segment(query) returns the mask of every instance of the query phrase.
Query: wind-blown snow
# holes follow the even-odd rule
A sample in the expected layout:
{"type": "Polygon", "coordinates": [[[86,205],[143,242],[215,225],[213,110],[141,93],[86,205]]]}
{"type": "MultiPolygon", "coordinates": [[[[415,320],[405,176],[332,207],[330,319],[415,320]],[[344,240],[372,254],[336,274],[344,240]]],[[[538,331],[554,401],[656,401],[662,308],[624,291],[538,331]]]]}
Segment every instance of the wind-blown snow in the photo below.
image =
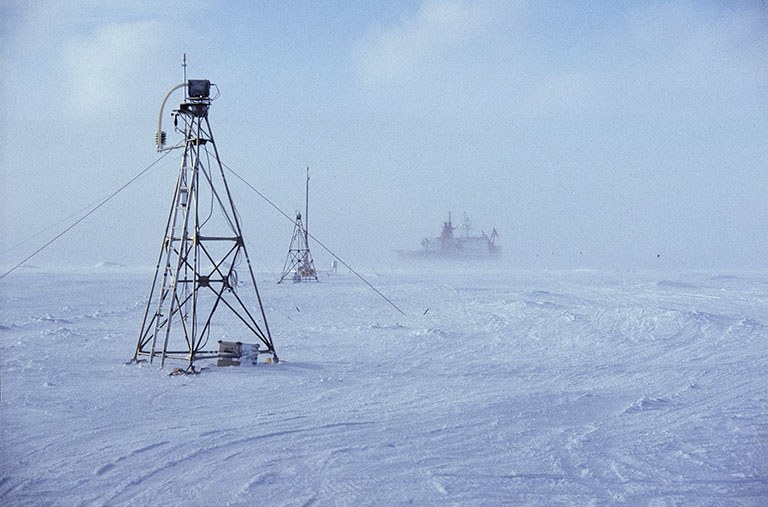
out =
{"type": "MultiPolygon", "coordinates": [[[[404,318],[352,275],[325,277],[318,283],[276,285],[273,274],[258,277],[280,364],[208,369],[199,375],[169,376],[165,368],[121,364],[132,357],[151,273],[99,268],[89,272],[17,272],[0,282],[1,408],[2,435],[0,501],[5,505],[448,505],[599,505],[621,503],[660,505],[764,505],[768,498],[768,274],[731,275],[582,272],[506,272],[496,269],[456,272],[392,272],[368,275],[370,281],[409,314],[404,318]]],[[[230,334],[225,322],[216,328],[222,339],[250,339],[230,334]]]]}

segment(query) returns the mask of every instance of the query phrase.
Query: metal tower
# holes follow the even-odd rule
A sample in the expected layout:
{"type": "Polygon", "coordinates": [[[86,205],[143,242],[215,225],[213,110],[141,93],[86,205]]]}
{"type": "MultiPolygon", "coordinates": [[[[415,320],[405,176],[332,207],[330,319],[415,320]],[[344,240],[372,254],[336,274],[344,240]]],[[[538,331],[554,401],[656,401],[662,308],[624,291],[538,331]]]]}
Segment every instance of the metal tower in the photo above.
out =
{"type": "Polygon", "coordinates": [[[277,283],[280,283],[293,272],[291,279],[295,282],[306,281],[318,281],[316,272],[308,243],[308,199],[309,177],[309,168],[307,168],[305,203],[305,220],[302,225],[302,217],[300,211],[296,215],[295,226],[287,257],[284,266],[281,277],[277,283]]]}
{"type": "Polygon", "coordinates": [[[165,102],[174,90],[186,88],[185,99],[173,113],[176,130],[184,134],[183,156],[159,257],[133,359],[137,361],[147,358],[150,364],[159,359],[161,368],[170,359],[187,361],[187,369],[192,369],[196,360],[218,357],[218,341],[246,342],[254,338],[261,354],[270,354],[273,362],[278,361],[243,236],[240,222],[208,120],[211,84],[209,80],[190,80],[175,87],[166,95],[161,108],[157,138],[158,152],[180,147],[164,148],[166,135],[162,130],[162,113],[165,102]],[[245,280],[241,280],[237,272],[245,272],[245,280]]]}

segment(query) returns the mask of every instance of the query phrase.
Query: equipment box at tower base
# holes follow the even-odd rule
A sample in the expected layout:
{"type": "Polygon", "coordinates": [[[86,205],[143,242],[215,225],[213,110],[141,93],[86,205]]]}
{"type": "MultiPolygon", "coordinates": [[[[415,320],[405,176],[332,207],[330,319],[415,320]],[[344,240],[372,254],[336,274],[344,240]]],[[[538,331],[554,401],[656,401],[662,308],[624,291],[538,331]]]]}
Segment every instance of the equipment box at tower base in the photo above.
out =
{"type": "Polygon", "coordinates": [[[229,342],[220,340],[217,361],[217,366],[221,367],[226,366],[248,366],[257,364],[259,349],[259,344],[246,344],[239,342],[229,342]]]}

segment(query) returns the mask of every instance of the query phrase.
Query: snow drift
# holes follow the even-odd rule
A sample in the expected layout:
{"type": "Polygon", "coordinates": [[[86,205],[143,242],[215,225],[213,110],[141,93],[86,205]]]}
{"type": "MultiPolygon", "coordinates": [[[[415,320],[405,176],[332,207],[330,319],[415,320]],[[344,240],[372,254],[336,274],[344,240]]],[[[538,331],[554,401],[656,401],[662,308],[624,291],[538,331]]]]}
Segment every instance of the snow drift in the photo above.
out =
{"type": "MultiPolygon", "coordinates": [[[[88,272],[29,271],[10,276],[0,284],[1,407],[2,435],[0,499],[4,505],[403,505],[574,505],[623,503],[721,505],[761,505],[768,499],[768,393],[767,355],[768,275],[621,273],[591,271],[513,272],[497,269],[469,272],[391,272],[369,275],[372,282],[409,314],[404,318],[352,276],[324,277],[319,284],[276,284],[273,274],[258,277],[280,364],[208,369],[198,376],[168,376],[169,369],[122,364],[132,357],[151,274],[113,268],[88,272]]],[[[250,341],[231,333],[224,322],[217,329],[224,339],[250,341]]]]}

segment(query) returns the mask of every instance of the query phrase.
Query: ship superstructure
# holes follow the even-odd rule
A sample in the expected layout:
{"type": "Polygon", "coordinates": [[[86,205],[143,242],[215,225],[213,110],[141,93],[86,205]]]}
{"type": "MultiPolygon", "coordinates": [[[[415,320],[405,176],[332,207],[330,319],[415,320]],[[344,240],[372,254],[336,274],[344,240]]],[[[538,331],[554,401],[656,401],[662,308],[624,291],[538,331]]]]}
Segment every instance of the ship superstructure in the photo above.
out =
{"type": "Polygon", "coordinates": [[[422,249],[413,251],[407,250],[398,250],[399,256],[407,258],[494,258],[501,256],[501,247],[496,244],[499,235],[494,227],[490,235],[483,232],[479,235],[472,235],[471,230],[471,222],[465,213],[460,235],[453,234],[457,227],[453,225],[451,213],[449,211],[448,220],[443,224],[440,236],[432,238],[424,238],[421,243],[422,249]]]}

